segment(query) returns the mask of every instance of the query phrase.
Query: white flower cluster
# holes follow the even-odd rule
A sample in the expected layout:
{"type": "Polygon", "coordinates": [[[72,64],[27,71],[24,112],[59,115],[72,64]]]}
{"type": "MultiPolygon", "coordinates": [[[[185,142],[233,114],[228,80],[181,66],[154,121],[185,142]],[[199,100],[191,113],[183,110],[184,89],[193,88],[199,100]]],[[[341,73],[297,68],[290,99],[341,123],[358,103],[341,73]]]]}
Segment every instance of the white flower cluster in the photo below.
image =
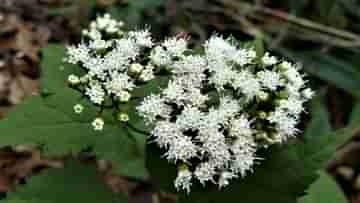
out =
{"type": "Polygon", "coordinates": [[[221,188],[229,184],[230,179],[246,176],[248,172],[252,172],[254,164],[261,159],[256,153],[259,148],[286,141],[290,137],[295,136],[299,131],[296,126],[299,121],[300,115],[304,110],[303,104],[313,96],[312,90],[305,87],[306,83],[303,76],[299,71],[300,67],[272,56],[267,52],[261,59],[252,48],[241,48],[230,40],[219,36],[213,36],[204,45],[204,54],[189,54],[186,39],[170,39],[153,49],[150,58],[154,65],[165,67],[172,75],[167,87],[159,94],[146,97],[141,105],[137,107],[139,114],[143,116],[147,124],[152,127],[151,136],[158,146],[166,151],[164,157],[170,162],[179,166],[178,176],[174,182],[176,189],[190,192],[192,184],[196,180],[204,185],[208,182],[216,184],[221,188]]]}
{"type": "MultiPolygon", "coordinates": [[[[83,31],[84,39],[79,45],[68,47],[65,62],[78,65],[83,71],[82,75],[69,74],[68,82],[71,87],[82,92],[95,106],[103,107],[109,103],[115,108],[115,104],[128,102],[131,98],[131,92],[140,85],[154,78],[154,67],[148,57],[154,44],[149,30],[145,30],[125,32],[121,29],[124,23],[112,19],[108,13],[103,16],[98,17],[95,21],[91,23],[89,29],[83,31]]],[[[95,130],[102,130],[104,124],[100,117],[95,119],[93,125],[95,130]]],[[[79,105],[75,105],[73,110],[77,113],[81,113],[84,110],[79,105]]],[[[117,112],[123,116],[118,116],[120,120],[124,122],[128,120],[123,112],[117,112]]]]}

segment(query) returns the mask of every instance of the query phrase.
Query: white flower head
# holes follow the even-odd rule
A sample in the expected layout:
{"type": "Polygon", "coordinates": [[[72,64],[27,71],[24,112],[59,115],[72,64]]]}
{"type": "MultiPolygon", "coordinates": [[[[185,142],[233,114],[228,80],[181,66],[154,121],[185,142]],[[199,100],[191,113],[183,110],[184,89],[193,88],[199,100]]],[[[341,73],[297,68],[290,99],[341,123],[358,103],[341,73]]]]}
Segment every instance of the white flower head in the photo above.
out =
{"type": "Polygon", "coordinates": [[[77,46],[68,46],[66,50],[67,52],[67,56],[64,60],[69,63],[72,64],[76,64],[80,62],[84,63],[85,62],[90,58],[90,48],[87,46],[83,44],[81,44],[77,46]]]}
{"type": "Polygon", "coordinates": [[[89,47],[92,49],[97,50],[102,50],[108,48],[111,44],[104,40],[100,39],[97,39],[91,42],[90,43],[89,47]]]}
{"type": "Polygon", "coordinates": [[[160,46],[156,46],[152,51],[150,57],[151,61],[155,64],[153,65],[164,66],[171,64],[171,57],[169,53],[162,47],[160,46]]]}
{"type": "Polygon", "coordinates": [[[251,121],[249,121],[246,117],[242,116],[241,117],[233,119],[231,122],[230,135],[233,136],[237,137],[242,136],[247,136],[247,137],[252,135],[254,131],[251,127],[251,121]]]}
{"type": "Polygon", "coordinates": [[[155,76],[154,71],[155,67],[151,65],[147,65],[143,71],[141,73],[139,77],[140,80],[146,82],[151,80],[155,78],[155,76]]]}
{"type": "Polygon", "coordinates": [[[173,56],[182,56],[183,54],[187,49],[187,42],[185,39],[181,38],[174,37],[166,40],[162,43],[162,46],[165,47],[168,52],[173,56]]]}
{"type": "Polygon", "coordinates": [[[262,63],[266,66],[271,66],[276,64],[277,62],[278,64],[278,61],[276,57],[274,56],[270,56],[270,53],[266,52],[264,56],[263,56],[261,60],[262,60],[262,63]]]}
{"type": "Polygon", "coordinates": [[[263,71],[261,71],[257,73],[257,76],[259,80],[263,86],[263,87],[267,88],[271,90],[276,90],[278,87],[283,86],[284,82],[282,79],[280,74],[276,72],[267,70],[263,71]]]}
{"type": "Polygon", "coordinates": [[[108,92],[113,94],[119,97],[122,96],[123,92],[127,90],[132,90],[135,86],[132,80],[128,75],[124,73],[125,74],[114,74],[112,78],[106,84],[106,88],[108,91],[108,92]]]}
{"type": "Polygon", "coordinates": [[[302,95],[303,95],[305,99],[311,99],[314,95],[315,94],[314,91],[313,91],[309,88],[307,88],[302,91],[302,95]]]}
{"type": "Polygon", "coordinates": [[[129,37],[133,39],[138,46],[143,47],[149,47],[149,48],[153,46],[153,42],[150,31],[147,28],[146,30],[136,31],[131,31],[128,33],[129,37]]]}
{"type": "Polygon", "coordinates": [[[137,111],[144,117],[146,121],[151,123],[155,121],[156,121],[157,117],[166,118],[170,117],[171,110],[170,106],[169,106],[165,103],[165,99],[160,97],[159,95],[150,95],[149,97],[145,98],[141,105],[137,107],[137,111]]]}
{"type": "Polygon", "coordinates": [[[103,88],[102,88],[100,84],[96,83],[95,83],[90,86],[91,87],[86,88],[85,93],[85,95],[87,95],[93,103],[98,105],[102,104],[105,99],[105,92],[103,88]]]}
{"type": "Polygon", "coordinates": [[[239,49],[233,56],[232,60],[236,63],[241,66],[245,66],[245,65],[253,63],[253,62],[256,57],[256,52],[252,49],[239,49]]]}
{"type": "Polygon", "coordinates": [[[241,72],[237,73],[234,80],[232,84],[234,88],[244,94],[247,100],[251,100],[253,98],[257,95],[262,93],[261,81],[255,77],[252,73],[246,70],[242,70],[241,72]]]}
{"type": "Polygon", "coordinates": [[[209,60],[216,59],[232,58],[233,54],[236,54],[237,51],[235,45],[234,47],[230,40],[231,39],[224,39],[223,37],[214,35],[216,36],[211,37],[205,44],[204,47],[205,47],[205,51],[209,60]]]}
{"type": "Polygon", "coordinates": [[[175,138],[173,142],[173,143],[170,144],[168,150],[165,154],[165,156],[168,160],[172,162],[177,163],[178,161],[185,162],[190,159],[196,157],[198,152],[197,147],[192,141],[190,137],[184,136],[180,136],[175,138]]]}
{"type": "Polygon", "coordinates": [[[130,100],[131,96],[131,94],[127,91],[123,90],[125,91],[120,91],[117,95],[120,102],[128,102],[130,100]]]}
{"type": "MultiPolygon", "coordinates": [[[[104,126],[104,120],[100,118],[104,108],[113,110],[117,122],[128,122],[129,116],[122,107],[135,104],[131,101],[140,99],[141,103],[136,106],[136,111],[144,120],[150,132],[150,140],[164,150],[163,157],[171,164],[182,165],[174,182],[176,189],[190,192],[193,181],[199,181],[202,185],[215,184],[222,188],[230,184],[231,180],[240,177],[245,177],[261,159],[256,153],[260,148],[285,141],[299,133],[297,126],[301,113],[305,111],[304,104],[315,94],[309,89],[299,66],[286,61],[279,61],[278,58],[267,53],[258,61],[254,48],[242,48],[234,40],[215,35],[205,42],[200,52],[194,52],[189,49],[187,39],[176,37],[168,38],[161,42],[154,42],[149,29],[126,32],[121,30],[122,24],[106,14],[90,24],[89,28],[82,32],[87,38],[77,46],[68,47],[65,61],[79,66],[85,71],[83,75],[70,75],[68,79],[71,87],[83,94],[99,109],[98,116],[92,123],[94,130],[101,131],[104,126]],[[147,81],[156,80],[161,76],[161,85],[145,91],[150,94],[143,99],[138,93],[147,81]],[[163,78],[167,79],[167,84],[163,84],[163,78]]],[[[84,110],[76,104],[73,109],[77,114],[84,110]]]]}
{"type": "Polygon", "coordinates": [[[189,192],[190,194],[190,189],[192,184],[191,182],[193,174],[186,168],[188,167],[183,167],[179,169],[177,177],[174,182],[175,188],[178,190],[186,190],[188,194],[189,192]]]}
{"type": "Polygon", "coordinates": [[[220,189],[229,185],[231,180],[240,177],[245,177],[261,159],[256,153],[258,149],[277,143],[282,143],[298,133],[297,125],[300,113],[304,111],[303,105],[312,95],[312,91],[304,88],[305,82],[299,68],[288,63],[280,63],[276,57],[266,53],[260,62],[256,58],[256,52],[251,48],[240,48],[229,39],[225,39],[219,36],[212,36],[204,45],[204,53],[183,55],[186,48],[185,42],[175,38],[170,38],[152,51],[150,58],[152,64],[163,67],[171,74],[167,87],[162,88],[160,93],[146,97],[137,109],[152,129],[151,133],[152,141],[165,150],[164,156],[171,164],[185,163],[193,168],[186,168],[186,173],[179,175],[175,182],[176,188],[189,192],[194,178],[202,184],[217,184],[220,189]],[[269,106],[275,109],[272,113],[266,111],[263,106],[269,106]]]}
{"type": "Polygon", "coordinates": [[[209,162],[205,162],[200,164],[196,167],[194,174],[198,180],[199,180],[202,185],[205,185],[205,182],[210,181],[214,182],[214,177],[216,174],[215,167],[209,162]]]}
{"type": "Polygon", "coordinates": [[[237,175],[235,173],[227,171],[225,171],[221,173],[220,176],[219,181],[218,179],[218,184],[220,189],[228,185],[229,185],[230,182],[228,181],[234,178],[237,178],[237,175]]]}

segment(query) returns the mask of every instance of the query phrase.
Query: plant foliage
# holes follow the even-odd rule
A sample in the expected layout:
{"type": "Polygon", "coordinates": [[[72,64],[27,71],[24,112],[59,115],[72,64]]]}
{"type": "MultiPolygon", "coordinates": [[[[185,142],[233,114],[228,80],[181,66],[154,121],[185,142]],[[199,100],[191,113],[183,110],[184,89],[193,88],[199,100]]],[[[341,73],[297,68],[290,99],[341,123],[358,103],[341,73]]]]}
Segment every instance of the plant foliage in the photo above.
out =
{"type": "MultiPolygon", "coordinates": [[[[93,153],[97,158],[115,161],[118,174],[134,177],[148,177],[147,170],[158,185],[158,189],[166,191],[174,191],[173,181],[176,176],[176,168],[168,164],[166,160],[162,159],[160,150],[152,145],[147,145],[145,158],[146,128],[142,120],[136,116],[133,108],[128,108],[131,123],[115,123],[111,113],[105,113],[106,126],[103,131],[94,131],[89,125],[97,110],[85,100],[77,92],[67,88],[65,83],[67,75],[76,71],[71,65],[62,65],[61,60],[64,54],[64,47],[60,45],[50,45],[44,52],[44,59],[43,66],[44,74],[42,84],[44,88],[41,95],[30,98],[14,112],[0,123],[0,129],[2,138],[0,146],[23,144],[29,144],[41,147],[45,155],[60,155],[77,154],[84,151],[93,153]],[[82,114],[74,114],[72,106],[77,103],[82,104],[87,110],[82,114]],[[146,158],[146,170],[144,161],[146,158]]],[[[354,129],[349,127],[332,133],[328,120],[328,114],[319,100],[315,100],[315,114],[320,115],[312,120],[303,138],[282,146],[275,146],[259,152],[264,159],[260,161],[253,173],[222,190],[214,187],[204,189],[199,182],[190,195],[184,194],[179,194],[179,202],[199,202],[203,203],[240,201],[246,203],[267,202],[290,203],[296,202],[298,198],[304,195],[307,188],[318,176],[317,171],[323,167],[325,162],[332,157],[338,145],[343,143],[353,135],[354,129]]],[[[66,202],[126,202],[125,198],[109,193],[96,175],[93,167],[82,165],[76,162],[66,162],[65,170],[54,169],[45,174],[31,178],[26,186],[21,187],[18,191],[10,194],[7,202],[47,202],[51,203],[66,202]]],[[[161,86],[162,80],[150,83],[133,94],[137,97],[144,97],[161,86]]],[[[310,190],[309,195],[301,201],[312,202],[313,192],[324,183],[320,182],[315,184],[310,190]]],[[[167,82],[167,77],[162,79],[167,82]]],[[[322,176],[319,181],[324,181],[322,176]]]]}
{"type": "Polygon", "coordinates": [[[78,161],[67,161],[63,169],[51,169],[40,175],[30,178],[25,186],[19,187],[17,191],[8,194],[8,199],[4,202],[9,203],[21,202],[36,203],[61,203],[68,202],[66,203],[79,202],[96,203],[100,202],[105,203],[119,203],[128,202],[125,196],[121,194],[116,194],[110,191],[110,189],[104,184],[99,176],[96,172],[96,168],[92,165],[88,165],[82,164],[78,161]]]}
{"type": "MultiPolygon", "coordinates": [[[[27,144],[41,146],[45,155],[57,155],[76,154],[90,149],[99,159],[112,160],[116,162],[117,169],[118,174],[143,178],[147,176],[143,159],[144,155],[145,135],[137,133],[130,129],[129,126],[114,123],[111,113],[108,113],[107,120],[107,124],[104,131],[98,132],[94,131],[90,126],[91,118],[96,116],[96,109],[85,100],[82,100],[81,95],[75,91],[67,88],[65,83],[68,71],[72,71],[72,66],[64,66],[60,65],[64,54],[64,47],[61,45],[51,45],[44,50],[45,55],[43,64],[44,74],[42,84],[46,89],[43,96],[37,96],[27,99],[26,102],[18,107],[17,111],[11,114],[0,123],[0,129],[2,136],[2,141],[0,146],[4,146],[22,144],[27,144]],[[74,113],[72,107],[75,103],[81,103],[86,109],[85,113],[79,115],[74,113]]],[[[139,125],[139,119],[134,119],[139,125]]]]}
{"type": "Polygon", "coordinates": [[[334,181],[333,179],[323,172],[319,172],[320,176],[316,182],[312,184],[308,191],[307,190],[307,195],[299,200],[299,203],[318,203],[322,202],[331,203],[346,203],[346,199],[343,194],[339,189],[337,185],[334,181]]]}

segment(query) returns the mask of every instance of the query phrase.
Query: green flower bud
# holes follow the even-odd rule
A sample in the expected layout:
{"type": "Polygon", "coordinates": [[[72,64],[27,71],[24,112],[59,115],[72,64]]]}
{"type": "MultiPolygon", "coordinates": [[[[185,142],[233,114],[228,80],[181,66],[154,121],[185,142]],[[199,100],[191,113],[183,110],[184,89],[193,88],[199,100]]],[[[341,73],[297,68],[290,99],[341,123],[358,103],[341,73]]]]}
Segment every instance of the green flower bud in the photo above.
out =
{"type": "Polygon", "coordinates": [[[188,171],[189,169],[189,167],[185,164],[180,164],[178,167],[178,171],[188,171]]]}
{"type": "Polygon", "coordinates": [[[143,65],[142,65],[138,63],[133,63],[135,64],[131,64],[129,70],[129,74],[132,75],[137,75],[144,69],[143,65]]]}
{"type": "Polygon", "coordinates": [[[79,77],[73,74],[69,75],[68,79],[68,83],[73,86],[76,86],[80,84],[80,80],[79,77]]]}
{"type": "Polygon", "coordinates": [[[260,91],[257,96],[259,100],[265,101],[269,98],[269,94],[263,91],[260,91]]]}
{"type": "Polygon", "coordinates": [[[75,113],[78,114],[82,113],[84,109],[84,106],[80,104],[76,104],[73,108],[75,113]]]}
{"type": "Polygon", "coordinates": [[[264,119],[268,118],[267,117],[267,113],[263,111],[262,111],[258,112],[258,114],[259,118],[264,119]]]}
{"type": "Polygon", "coordinates": [[[128,122],[129,120],[130,119],[128,114],[126,113],[122,112],[118,114],[118,120],[122,122],[128,122]]]}
{"type": "Polygon", "coordinates": [[[279,95],[279,97],[283,99],[287,99],[289,96],[289,95],[288,91],[284,90],[282,91],[280,91],[278,95],[279,95]]]}

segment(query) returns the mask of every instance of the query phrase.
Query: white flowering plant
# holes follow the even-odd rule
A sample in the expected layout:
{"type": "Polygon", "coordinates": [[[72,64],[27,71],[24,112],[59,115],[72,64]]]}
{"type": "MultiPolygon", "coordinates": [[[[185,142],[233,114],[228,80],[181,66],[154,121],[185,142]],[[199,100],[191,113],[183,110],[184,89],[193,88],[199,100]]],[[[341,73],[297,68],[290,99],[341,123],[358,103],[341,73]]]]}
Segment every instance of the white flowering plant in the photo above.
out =
{"type": "MultiPolygon", "coordinates": [[[[104,109],[113,109],[115,114],[120,121],[127,122],[128,119],[125,112],[122,112],[122,107],[131,100],[131,92],[135,89],[154,78],[155,67],[149,62],[148,58],[154,45],[151,35],[148,29],[136,31],[124,32],[122,30],[123,23],[112,19],[108,13],[102,17],[98,17],[95,21],[91,23],[89,29],[83,30],[84,39],[79,45],[67,47],[67,55],[64,61],[68,63],[77,65],[84,71],[82,75],[78,75],[72,74],[68,76],[68,83],[70,87],[80,92],[83,96],[87,98],[96,106],[100,107],[98,116],[92,123],[95,130],[102,130],[104,125],[101,115],[104,109]]],[[[81,105],[76,103],[74,110],[76,113],[80,113],[81,105]]]]}
{"type": "MultiPolygon", "coordinates": [[[[179,202],[220,202],[236,196],[239,201],[252,203],[270,199],[279,202],[295,202],[313,180],[316,172],[335,150],[336,146],[349,136],[343,136],[338,139],[331,139],[327,136],[307,136],[303,142],[296,137],[302,137],[302,116],[307,113],[306,104],[314,95],[308,84],[307,78],[300,65],[266,52],[262,53],[255,47],[239,43],[233,38],[227,38],[215,33],[198,50],[190,49],[188,36],[182,34],[159,42],[154,40],[149,29],[125,31],[123,24],[107,14],[97,18],[83,33],[84,39],[76,46],[51,45],[44,51],[42,89],[42,94],[28,99],[19,109],[0,123],[2,141],[1,146],[15,146],[19,144],[35,145],[47,156],[75,155],[88,153],[100,160],[109,160],[113,162],[115,174],[153,182],[156,189],[176,192],[180,195],[179,202]]],[[[30,192],[20,198],[26,200],[30,192]]],[[[343,134],[348,135],[348,131],[344,129],[343,134]]],[[[114,202],[111,198],[105,202],[114,202]]]]}
{"type": "Polygon", "coordinates": [[[249,172],[253,172],[254,164],[261,163],[261,158],[256,153],[258,149],[266,148],[271,145],[284,143],[290,138],[295,136],[300,132],[297,128],[301,113],[305,111],[303,106],[313,95],[312,90],[306,87],[306,82],[299,66],[272,56],[267,53],[263,56],[258,56],[253,48],[240,48],[233,40],[214,35],[203,46],[203,54],[181,54],[175,61],[167,63],[166,68],[172,75],[167,87],[163,89],[161,93],[147,97],[137,109],[148,125],[152,126],[151,137],[158,146],[166,150],[165,157],[169,162],[179,166],[179,173],[174,182],[177,189],[190,192],[193,179],[197,179],[201,184],[212,183],[217,184],[221,188],[229,184],[231,179],[246,176],[249,172]]]}

